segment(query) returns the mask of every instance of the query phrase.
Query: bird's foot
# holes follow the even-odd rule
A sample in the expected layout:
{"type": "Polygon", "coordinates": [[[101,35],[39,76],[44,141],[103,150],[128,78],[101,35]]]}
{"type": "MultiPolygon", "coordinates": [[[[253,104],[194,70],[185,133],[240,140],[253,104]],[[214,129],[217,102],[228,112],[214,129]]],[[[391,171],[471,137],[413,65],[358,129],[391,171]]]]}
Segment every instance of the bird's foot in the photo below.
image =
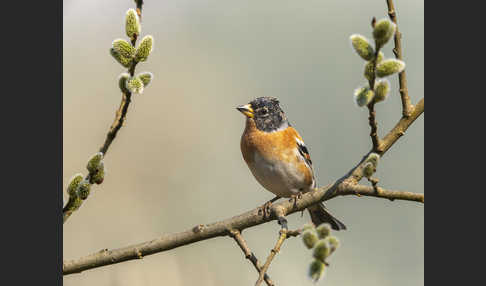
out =
{"type": "Polygon", "coordinates": [[[291,195],[289,201],[290,202],[294,201],[294,206],[293,206],[294,208],[297,207],[296,202],[297,204],[297,200],[301,199],[303,194],[300,190],[298,193],[294,194],[291,195]]]}
{"type": "Polygon", "coordinates": [[[271,200],[270,200],[265,203],[260,207],[259,208],[258,214],[263,214],[264,217],[270,217],[271,211],[271,207],[273,202],[279,199],[281,197],[276,196],[276,197],[271,200]]]}

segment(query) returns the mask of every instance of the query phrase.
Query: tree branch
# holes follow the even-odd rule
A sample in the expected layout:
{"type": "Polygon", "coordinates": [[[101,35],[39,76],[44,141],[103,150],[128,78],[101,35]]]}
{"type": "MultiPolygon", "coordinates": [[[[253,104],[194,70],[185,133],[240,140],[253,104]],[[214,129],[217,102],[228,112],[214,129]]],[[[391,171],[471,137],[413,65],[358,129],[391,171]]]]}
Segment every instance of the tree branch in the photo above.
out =
{"type": "MultiPolygon", "coordinates": [[[[230,235],[236,242],[245,255],[245,258],[251,261],[255,268],[260,275],[262,268],[258,261],[258,260],[251,250],[249,248],[241,234],[238,230],[230,230],[230,235]]],[[[265,272],[263,276],[265,282],[268,286],[272,286],[276,285],[274,283],[266,273],[265,272]]]]}
{"type": "Polygon", "coordinates": [[[383,139],[380,145],[378,150],[380,155],[384,154],[399,138],[403,136],[408,128],[424,111],[424,98],[422,98],[416,105],[415,107],[412,107],[410,115],[402,117],[398,123],[394,127],[383,139]]]}
{"type": "MultiPolygon", "coordinates": [[[[405,70],[399,73],[399,89],[401,97],[402,105],[402,113],[404,117],[408,117],[412,112],[413,108],[408,92],[406,76],[405,70]]],[[[390,18],[396,25],[396,32],[394,37],[394,41],[395,47],[393,51],[397,59],[402,60],[403,58],[402,54],[401,41],[402,34],[398,29],[398,25],[397,20],[396,11],[392,0],[387,0],[388,14],[390,18]]]]}
{"type": "MultiPolygon", "coordinates": [[[[111,144],[115,138],[118,132],[121,128],[126,120],[126,116],[128,111],[128,108],[131,102],[131,92],[122,92],[122,99],[119,108],[117,109],[115,119],[110,128],[107,134],[104,144],[100,147],[99,152],[103,153],[103,157],[105,157],[111,144]]],[[[83,201],[76,202],[73,198],[70,197],[67,203],[63,208],[63,224],[67,221],[74,211],[78,209],[82,205],[83,201]],[[75,203],[78,206],[74,207],[75,203]]],[[[143,0],[136,1],[137,9],[137,13],[141,20],[141,15],[143,0]]],[[[128,70],[131,76],[134,76],[135,68],[138,62],[134,60],[128,70]]],[[[136,36],[131,42],[134,47],[137,39],[136,36]]],[[[89,174],[84,178],[90,182],[90,175],[89,174]]]]}
{"type": "MultiPolygon", "coordinates": [[[[139,259],[145,256],[216,237],[230,235],[232,230],[239,230],[239,231],[277,219],[276,213],[281,213],[287,215],[301,211],[313,204],[323,201],[331,199],[337,196],[344,196],[354,194],[384,198],[392,200],[405,200],[420,201],[407,192],[391,191],[380,188],[381,192],[377,195],[371,187],[357,187],[351,184],[346,180],[341,180],[328,186],[319,188],[314,191],[303,194],[301,199],[292,202],[286,200],[272,206],[272,212],[270,216],[264,216],[259,213],[259,207],[234,217],[217,222],[205,225],[199,225],[193,229],[182,232],[162,236],[153,240],[118,249],[110,250],[104,250],[76,260],[66,261],[63,264],[63,275],[81,272],[85,270],[118,263],[129,260],[139,259]]],[[[421,201],[423,201],[423,195],[416,194],[422,197],[421,201]]]]}

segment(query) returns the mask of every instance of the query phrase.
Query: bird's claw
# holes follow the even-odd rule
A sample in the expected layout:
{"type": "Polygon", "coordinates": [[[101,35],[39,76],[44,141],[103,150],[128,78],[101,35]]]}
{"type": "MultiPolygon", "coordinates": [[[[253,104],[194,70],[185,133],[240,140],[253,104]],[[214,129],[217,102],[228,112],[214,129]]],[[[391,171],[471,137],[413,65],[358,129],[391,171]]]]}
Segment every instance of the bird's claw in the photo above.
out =
{"type": "Polygon", "coordinates": [[[297,206],[296,204],[298,199],[299,201],[302,197],[303,193],[300,191],[296,194],[292,194],[289,200],[289,202],[294,202],[294,207],[298,207],[297,206]]]}
{"type": "Polygon", "coordinates": [[[264,218],[269,217],[271,213],[271,209],[272,203],[273,202],[269,201],[265,203],[260,207],[259,208],[258,214],[263,214],[264,218]]]}

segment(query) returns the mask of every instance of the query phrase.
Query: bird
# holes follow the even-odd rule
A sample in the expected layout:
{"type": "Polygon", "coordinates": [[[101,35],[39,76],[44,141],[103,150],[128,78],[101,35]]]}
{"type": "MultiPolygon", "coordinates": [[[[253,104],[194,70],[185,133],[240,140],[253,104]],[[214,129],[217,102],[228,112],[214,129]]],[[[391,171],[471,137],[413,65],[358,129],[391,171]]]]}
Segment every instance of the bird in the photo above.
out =
{"type": "MultiPolygon", "coordinates": [[[[246,116],[245,127],[241,137],[240,146],[243,158],[256,180],[267,190],[277,196],[263,205],[263,209],[274,201],[280,198],[295,198],[304,193],[315,190],[317,184],[309,152],[302,138],[295,128],[291,125],[280,105],[278,99],[274,97],[259,97],[246,104],[235,108],[246,116]]],[[[317,226],[323,223],[329,223],[333,230],[345,230],[346,226],[327,211],[323,203],[318,203],[307,208],[313,224],[317,226]]]]}

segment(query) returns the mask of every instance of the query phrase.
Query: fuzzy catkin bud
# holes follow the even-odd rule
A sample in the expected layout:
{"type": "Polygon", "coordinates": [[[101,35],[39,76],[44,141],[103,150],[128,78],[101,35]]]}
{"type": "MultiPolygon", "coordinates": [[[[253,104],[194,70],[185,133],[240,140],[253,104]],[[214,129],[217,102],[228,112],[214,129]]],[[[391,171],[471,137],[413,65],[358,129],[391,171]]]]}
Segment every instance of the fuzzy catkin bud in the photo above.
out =
{"type": "Polygon", "coordinates": [[[135,49],[131,44],[126,41],[122,39],[117,39],[112,42],[112,46],[114,50],[122,56],[128,58],[129,58],[133,57],[135,53],[135,49]]]}
{"type": "Polygon", "coordinates": [[[140,94],[143,92],[144,85],[143,84],[141,80],[137,77],[132,77],[126,81],[126,87],[131,93],[140,94]]]}
{"type": "Polygon", "coordinates": [[[358,106],[361,107],[368,105],[372,100],[374,96],[374,92],[367,87],[363,87],[355,90],[354,94],[355,98],[355,101],[358,106]]]}
{"type": "Polygon", "coordinates": [[[124,57],[119,54],[114,48],[110,48],[110,53],[116,61],[117,61],[123,66],[127,68],[128,68],[131,66],[133,59],[131,58],[124,57]]]}
{"type": "Polygon", "coordinates": [[[302,238],[303,242],[308,249],[312,249],[318,240],[318,237],[316,233],[313,229],[307,229],[309,230],[305,230],[302,234],[302,238]]]}
{"type": "Polygon", "coordinates": [[[370,178],[374,173],[376,169],[372,162],[367,162],[364,167],[363,172],[364,176],[368,178],[370,178]]]}
{"type": "Polygon", "coordinates": [[[325,264],[317,260],[315,260],[310,264],[309,271],[309,275],[311,279],[315,282],[319,281],[323,276],[325,268],[325,264]]]}
{"type": "Polygon", "coordinates": [[[93,175],[92,180],[95,183],[99,185],[100,184],[104,181],[105,172],[104,169],[100,169],[93,175]]]}
{"type": "MultiPolygon", "coordinates": [[[[364,74],[365,78],[369,81],[373,79],[374,78],[373,61],[370,61],[366,63],[364,69],[364,74]]],[[[376,60],[377,64],[381,62],[383,60],[384,56],[384,54],[380,51],[376,60]]]]}
{"type": "Polygon", "coordinates": [[[326,239],[328,243],[330,246],[330,253],[332,253],[340,246],[340,242],[336,237],[332,236],[328,236],[326,239]]]}
{"type": "MultiPolygon", "coordinates": [[[[77,210],[82,204],[82,200],[78,197],[77,196],[75,197],[70,198],[71,204],[70,210],[73,211],[77,210]]],[[[69,202],[68,203],[69,205],[69,202]]]]}
{"type": "Polygon", "coordinates": [[[395,32],[396,28],[396,25],[388,19],[381,19],[376,22],[373,31],[373,36],[378,47],[381,47],[388,42],[395,32]]]}
{"type": "Polygon", "coordinates": [[[83,180],[83,175],[80,173],[76,174],[70,179],[67,189],[67,192],[70,197],[77,196],[77,194],[76,192],[80,182],[83,180]]]}
{"type": "Polygon", "coordinates": [[[325,262],[325,259],[329,256],[330,252],[330,246],[328,241],[324,239],[320,239],[316,244],[314,248],[313,255],[314,258],[322,262],[325,262]]]}
{"type": "Polygon", "coordinates": [[[320,239],[322,239],[326,237],[330,234],[331,230],[329,225],[327,224],[321,224],[320,226],[316,228],[316,231],[320,239]]]}
{"type": "Polygon", "coordinates": [[[377,167],[378,162],[380,158],[380,155],[376,153],[372,153],[367,157],[366,161],[369,162],[373,163],[374,166],[377,167]]]}
{"type": "Polygon", "coordinates": [[[369,81],[370,81],[374,78],[374,74],[373,63],[374,62],[370,61],[366,63],[364,69],[364,77],[369,81]]]}
{"type": "Polygon", "coordinates": [[[123,73],[119,75],[118,82],[120,90],[124,93],[129,93],[129,91],[126,87],[126,82],[130,77],[131,76],[127,73],[123,73]]]}
{"type": "Polygon", "coordinates": [[[387,59],[378,64],[376,68],[376,74],[379,78],[389,76],[395,73],[399,73],[403,71],[405,67],[405,63],[403,61],[395,59],[387,59]]]}
{"type": "Polygon", "coordinates": [[[309,229],[313,229],[316,227],[312,224],[308,223],[306,225],[305,223],[302,229],[302,231],[305,231],[309,229]]]}
{"type": "Polygon", "coordinates": [[[96,171],[92,175],[91,173],[91,178],[90,183],[93,183],[100,184],[103,182],[105,174],[104,162],[102,161],[101,161],[96,171]]]}
{"type": "Polygon", "coordinates": [[[87,180],[83,180],[79,185],[77,192],[78,193],[78,197],[83,200],[87,199],[87,196],[88,198],[90,192],[90,188],[91,186],[87,180]]]}
{"type": "Polygon", "coordinates": [[[364,36],[358,34],[354,34],[350,36],[350,40],[353,47],[360,57],[368,61],[372,60],[374,56],[374,50],[370,43],[369,42],[364,36]]]}
{"type": "Polygon", "coordinates": [[[376,62],[379,63],[384,59],[384,55],[383,52],[380,51],[378,54],[376,62]]]}
{"type": "Polygon", "coordinates": [[[138,15],[134,9],[129,9],[126,13],[126,26],[125,24],[126,31],[126,35],[132,40],[134,40],[139,35],[141,31],[141,27],[138,15]]]}
{"type": "Polygon", "coordinates": [[[152,50],[153,42],[153,37],[150,35],[146,35],[141,41],[136,51],[135,58],[136,62],[142,62],[146,61],[152,50]]]}
{"type": "Polygon", "coordinates": [[[142,82],[145,88],[150,82],[151,82],[153,78],[153,74],[149,72],[145,72],[138,74],[138,77],[142,82]]]}
{"type": "Polygon", "coordinates": [[[374,101],[376,102],[380,102],[385,100],[390,90],[390,85],[388,81],[389,80],[383,79],[376,82],[375,85],[374,91],[375,93],[374,101]]]}
{"type": "Polygon", "coordinates": [[[103,158],[103,153],[101,152],[97,152],[99,153],[94,154],[89,160],[87,164],[87,170],[88,170],[90,174],[95,173],[98,169],[101,162],[103,158]]]}

